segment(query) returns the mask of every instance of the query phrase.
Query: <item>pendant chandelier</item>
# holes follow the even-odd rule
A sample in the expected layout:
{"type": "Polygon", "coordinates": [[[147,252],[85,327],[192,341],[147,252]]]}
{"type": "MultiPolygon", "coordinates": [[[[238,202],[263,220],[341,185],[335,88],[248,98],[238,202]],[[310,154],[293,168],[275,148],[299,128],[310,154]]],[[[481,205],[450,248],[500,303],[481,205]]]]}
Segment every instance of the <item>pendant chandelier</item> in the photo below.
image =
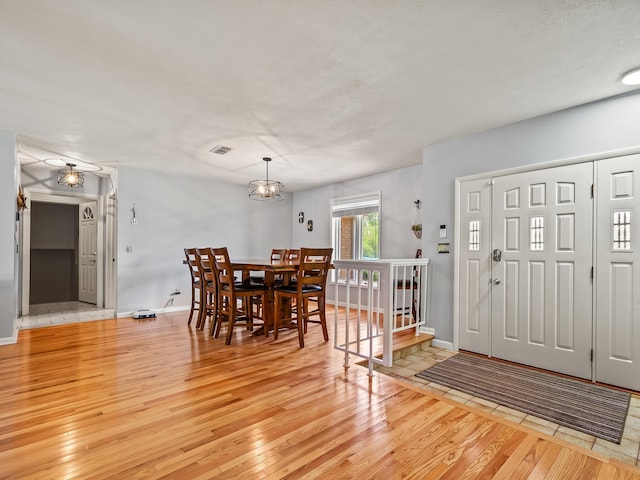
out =
{"type": "Polygon", "coordinates": [[[58,171],[58,184],[63,185],[68,187],[77,188],[83,187],[84,183],[84,173],[78,171],[73,169],[76,165],[72,163],[66,163],[66,166],[70,168],[67,170],[62,170],[58,171]]]}
{"type": "Polygon", "coordinates": [[[267,157],[262,158],[266,163],[266,180],[254,180],[249,183],[249,197],[255,200],[264,201],[279,201],[284,199],[284,194],[285,186],[280,181],[270,180],[268,174],[269,162],[271,162],[271,158],[267,157]]]}

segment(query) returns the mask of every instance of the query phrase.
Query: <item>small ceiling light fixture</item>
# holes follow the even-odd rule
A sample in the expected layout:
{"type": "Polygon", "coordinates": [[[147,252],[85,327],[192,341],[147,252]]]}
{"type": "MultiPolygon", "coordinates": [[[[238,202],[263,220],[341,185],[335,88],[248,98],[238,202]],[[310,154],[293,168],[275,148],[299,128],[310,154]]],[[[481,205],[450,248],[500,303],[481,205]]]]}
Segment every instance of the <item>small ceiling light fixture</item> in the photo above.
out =
{"type": "Polygon", "coordinates": [[[72,163],[67,163],[66,166],[70,168],[67,170],[62,170],[58,171],[58,184],[63,185],[68,187],[77,188],[83,187],[84,183],[84,173],[73,170],[76,165],[72,163]]]}
{"type": "Polygon", "coordinates": [[[633,85],[640,85],[640,68],[636,68],[624,74],[621,80],[623,84],[632,86],[633,85]]]}
{"type": "Polygon", "coordinates": [[[284,194],[285,186],[281,182],[273,180],[269,180],[268,171],[268,166],[271,161],[270,157],[264,157],[263,159],[266,163],[266,180],[254,180],[249,183],[249,197],[256,200],[263,201],[279,201],[284,199],[284,194]]]}

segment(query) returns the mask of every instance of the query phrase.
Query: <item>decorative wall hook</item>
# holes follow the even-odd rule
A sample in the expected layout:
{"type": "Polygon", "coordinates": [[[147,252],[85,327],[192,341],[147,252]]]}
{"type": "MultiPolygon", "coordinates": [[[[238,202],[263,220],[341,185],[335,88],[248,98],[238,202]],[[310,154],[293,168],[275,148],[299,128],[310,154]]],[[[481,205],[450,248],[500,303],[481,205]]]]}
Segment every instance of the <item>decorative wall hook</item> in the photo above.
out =
{"type": "Polygon", "coordinates": [[[420,217],[419,211],[421,207],[421,200],[417,199],[419,200],[413,201],[416,206],[416,213],[414,223],[411,227],[411,229],[416,237],[416,238],[420,239],[422,235],[422,225],[420,217]]]}

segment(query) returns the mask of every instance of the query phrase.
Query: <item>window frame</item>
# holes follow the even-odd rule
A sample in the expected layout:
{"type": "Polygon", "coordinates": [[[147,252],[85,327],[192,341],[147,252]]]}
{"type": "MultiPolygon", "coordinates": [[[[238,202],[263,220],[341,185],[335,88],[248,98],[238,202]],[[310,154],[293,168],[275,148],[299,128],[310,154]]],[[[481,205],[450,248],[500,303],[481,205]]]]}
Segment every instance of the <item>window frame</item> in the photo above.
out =
{"type": "MultiPolygon", "coordinates": [[[[330,202],[330,213],[332,246],[334,250],[334,259],[340,260],[342,248],[342,223],[341,218],[348,217],[352,217],[355,219],[353,228],[352,245],[353,258],[348,260],[360,261],[375,260],[380,259],[381,247],[381,191],[343,197],[333,198],[330,202]],[[364,216],[372,213],[376,213],[378,217],[377,246],[377,258],[363,258],[363,220],[364,216]]],[[[336,271],[332,269],[330,281],[336,283],[336,271]]],[[[337,280],[338,283],[346,283],[346,280],[337,280]]],[[[355,282],[355,278],[350,279],[355,282]]]]}

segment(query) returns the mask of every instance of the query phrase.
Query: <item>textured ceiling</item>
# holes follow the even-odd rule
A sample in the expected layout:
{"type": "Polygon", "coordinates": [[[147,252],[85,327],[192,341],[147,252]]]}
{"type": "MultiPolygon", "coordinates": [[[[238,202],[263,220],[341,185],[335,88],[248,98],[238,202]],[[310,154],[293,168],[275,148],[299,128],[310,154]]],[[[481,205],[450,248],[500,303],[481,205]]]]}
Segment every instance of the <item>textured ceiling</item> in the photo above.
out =
{"type": "Polygon", "coordinates": [[[458,0],[426,1],[361,0],[179,1],[171,0],[0,0],[0,127],[19,133],[21,157],[26,162],[53,156],[42,151],[102,165],[129,165],[171,173],[188,171],[240,184],[265,176],[262,156],[272,156],[270,175],[296,190],[419,163],[423,146],[633,90],[619,83],[621,74],[640,64],[640,1],[458,0]],[[219,143],[234,148],[226,157],[208,152],[219,143]]]}

